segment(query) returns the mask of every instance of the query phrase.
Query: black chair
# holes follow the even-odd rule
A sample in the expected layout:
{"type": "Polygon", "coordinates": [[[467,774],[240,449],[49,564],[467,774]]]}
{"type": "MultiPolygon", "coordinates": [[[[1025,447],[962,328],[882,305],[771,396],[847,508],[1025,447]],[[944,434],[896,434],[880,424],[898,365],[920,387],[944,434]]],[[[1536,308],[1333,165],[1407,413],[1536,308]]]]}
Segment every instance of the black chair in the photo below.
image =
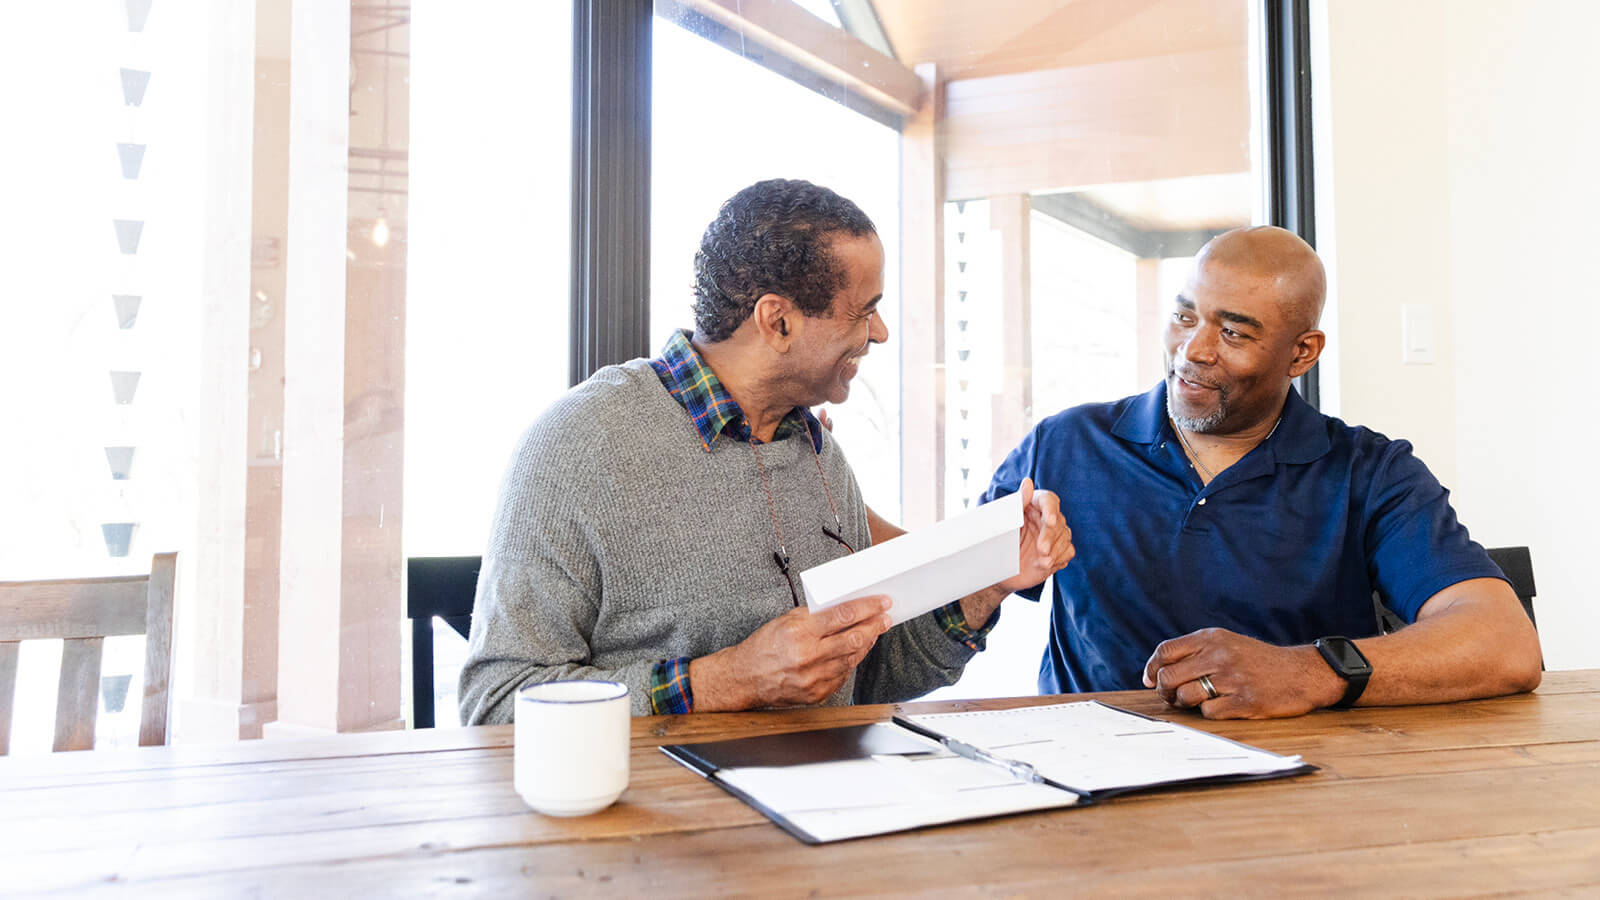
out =
{"type": "Polygon", "coordinates": [[[435,726],[433,628],[433,617],[440,617],[465,639],[470,636],[471,618],[481,560],[480,556],[461,557],[416,557],[407,559],[407,616],[411,619],[413,728],[430,728],[435,726]]]}
{"type": "MultiPolygon", "coordinates": [[[[1490,548],[1487,551],[1491,559],[1507,578],[1530,620],[1537,626],[1532,602],[1536,594],[1536,590],[1529,548],[1525,546],[1518,547],[1490,548]]],[[[1398,616],[1383,603],[1378,593],[1374,591],[1374,604],[1381,634],[1392,633],[1405,625],[1398,616]]]]}
{"type": "Polygon", "coordinates": [[[1525,546],[1519,547],[1490,548],[1487,552],[1509,581],[1529,618],[1537,626],[1533,605],[1536,590],[1529,548],[1525,546]]]}

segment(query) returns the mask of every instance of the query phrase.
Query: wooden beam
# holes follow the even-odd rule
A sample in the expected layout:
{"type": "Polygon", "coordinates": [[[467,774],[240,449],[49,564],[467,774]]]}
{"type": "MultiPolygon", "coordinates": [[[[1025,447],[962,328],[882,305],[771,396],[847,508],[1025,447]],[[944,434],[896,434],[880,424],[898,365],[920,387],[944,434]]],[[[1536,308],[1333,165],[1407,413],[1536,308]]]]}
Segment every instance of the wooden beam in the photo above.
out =
{"type": "MultiPolygon", "coordinates": [[[[204,137],[212,162],[196,175],[203,180],[204,209],[202,287],[197,310],[200,368],[207,375],[197,383],[195,547],[182,558],[185,588],[180,655],[187,661],[179,721],[185,740],[206,742],[238,740],[241,661],[247,642],[246,568],[247,462],[253,400],[249,360],[253,348],[271,357],[273,351],[258,344],[252,326],[252,188],[256,31],[254,4],[216,5],[208,26],[211,89],[206,96],[204,137]]],[[[155,740],[154,721],[144,736],[155,740]]]]}
{"type": "Polygon", "coordinates": [[[1244,49],[1232,46],[1149,58],[949,82],[946,88],[946,196],[953,199],[1071,190],[1098,185],[1250,170],[1248,72],[1244,49]]]}
{"type": "MultiPolygon", "coordinates": [[[[401,439],[403,434],[405,242],[400,231],[381,248],[370,239],[371,220],[351,220],[348,204],[350,8],[307,0],[294,0],[291,29],[291,129],[288,156],[287,308],[284,355],[286,368],[279,602],[277,721],[264,727],[264,735],[366,730],[401,725],[401,439]]],[[[367,72],[357,92],[376,78],[393,77],[384,66],[367,72]]]]}
{"type": "MultiPolygon", "coordinates": [[[[1236,0],[1050,0],[1046,2],[930,2],[926,0],[872,0],[872,5],[892,42],[898,58],[911,63],[936,62],[944,78],[951,81],[1165,55],[1232,44],[1243,47],[1249,35],[1250,4],[1236,0]]],[[[835,0],[836,9],[849,0],[835,0]]]]}
{"type": "Polygon", "coordinates": [[[1160,296],[1160,259],[1141,258],[1136,261],[1136,327],[1137,343],[1136,368],[1139,390],[1151,388],[1165,376],[1165,355],[1163,339],[1165,312],[1171,303],[1171,298],[1160,296]]]}
{"type": "Polygon", "coordinates": [[[685,12],[699,15],[739,35],[736,50],[754,61],[762,63],[762,53],[775,53],[846,91],[858,94],[874,103],[905,117],[915,114],[923,105],[923,84],[915,72],[846,31],[826,23],[789,0],[657,0],[657,15],[678,22],[686,21],[685,12]]]}
{"type": "Polygon", "coordinates": [[[146,625],[148,575],[61,581],[0,583],[0,608],[5,614],[0,624],[0,641],[8,642],[35,639],[76,638],[144,634],[146,625]]]}
{"type": "Polygon", "coordinates": [[[1142,259],[1158,259],[1196,256],[1204,244],[1228,229],[1221,229],[1147,230],[1134,225],[1120,216],[1098,205],[1082,193],[1035,194],[1032,198],[1032,208],[1069,226],[1120,248],[1142,259]]]}
{"type": "Polygon", "coordinates": [[[936,66],[924,63],[916,71],[928,101],[916,115],[906,120],[901,139],[901,239],[900,254],[902,295],[900,333],[902,413],[902,524],[910,529],[938,522],[943,516],[945,460],[944,271],[944,207],[941,125],[943,106],[936,66]]]}
{"type": "Polygon", "coordinates": [[[990,198],[990,225],[999,236],[1000,302],[1000,368],[1003,373],[998,384],[1004,389],[993,397],[990,445],[993,468],[997,468],[1027,432],[1032,423],[1033,393],[1031,303],[1031,206],[1028,195],[1015,194],[990,198]]]}

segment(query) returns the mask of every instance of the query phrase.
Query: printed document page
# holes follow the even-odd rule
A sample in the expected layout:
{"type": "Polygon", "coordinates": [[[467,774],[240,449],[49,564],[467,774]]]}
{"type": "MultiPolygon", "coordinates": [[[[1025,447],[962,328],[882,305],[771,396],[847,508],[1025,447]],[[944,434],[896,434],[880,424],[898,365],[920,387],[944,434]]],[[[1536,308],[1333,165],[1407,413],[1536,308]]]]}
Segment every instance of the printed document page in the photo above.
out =
{"type": "Polygon", "coordinates": [[[883,755],[862,759],[779,767],[749,767],[718,770],[717,777],[823,842],[1002,814],[1075,805],[1079,796],[1047,785],[1020,782],[1003,769],[944,754],[935,749],[929,755],[907,756],[883,755]]]}
{"type": "Polygon", "coordinates": [[[1296,769],[1303,764],[1299,756],[1284,757],[1180,725],[1132,714],[1094,701],[1003,710],[914,715],[903,718],[929,730],[983,748],[996,756],[1029,763],[1046,779],[1083,791],[1131,788],[1214,777],[1269,774],[1296,769]]]}

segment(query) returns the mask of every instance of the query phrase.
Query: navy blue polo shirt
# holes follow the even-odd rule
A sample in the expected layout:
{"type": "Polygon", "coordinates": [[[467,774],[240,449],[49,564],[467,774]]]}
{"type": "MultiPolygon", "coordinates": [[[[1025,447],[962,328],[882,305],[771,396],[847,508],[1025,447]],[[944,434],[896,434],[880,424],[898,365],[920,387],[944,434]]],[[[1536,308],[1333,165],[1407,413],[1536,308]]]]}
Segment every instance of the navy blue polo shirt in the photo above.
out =
{"type": "Polygon", "coordinates": [[[1148,393],[1109,403],[1074,407],[1041,421],[998,470],[982,502],[1013,493],[1024,477],[1058,494],[1076,549],[1076,559],[1054,576],[1050,640],[1037,677],[1041,693],[1139,689],[1144,665],[1158,642],[1203,628],[1221,627],[1279,645],[1303,644],[1326,635],[1369,636],[1378,631],[1371,598],[1375,589],[1408,624],[1431,595],[1464,579],[1504,576],[1456,518],[1445,489],[1412,452],[1411,444],[1319,414],[1291,390],[1279,426],[1268,439],[1204,486],[1189,463],[1167,418],[1165,383],[1148,393]]]}

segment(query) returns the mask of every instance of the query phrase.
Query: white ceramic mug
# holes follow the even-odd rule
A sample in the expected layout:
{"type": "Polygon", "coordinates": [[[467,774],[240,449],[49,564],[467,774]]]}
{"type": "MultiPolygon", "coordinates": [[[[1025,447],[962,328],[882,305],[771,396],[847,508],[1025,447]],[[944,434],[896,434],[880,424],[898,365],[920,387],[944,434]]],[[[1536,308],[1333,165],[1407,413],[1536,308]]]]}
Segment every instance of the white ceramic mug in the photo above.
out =
{"type": "Polygon", "coordinates": [[[581,816],[597,812],[612,804],[625,790],[629,781],[630,719],[627,686],[614,681],[580,680],[531,684],[518,690],[514,716],[514,782],[516,790],[535,811],[554,816],[581,816]]]}

